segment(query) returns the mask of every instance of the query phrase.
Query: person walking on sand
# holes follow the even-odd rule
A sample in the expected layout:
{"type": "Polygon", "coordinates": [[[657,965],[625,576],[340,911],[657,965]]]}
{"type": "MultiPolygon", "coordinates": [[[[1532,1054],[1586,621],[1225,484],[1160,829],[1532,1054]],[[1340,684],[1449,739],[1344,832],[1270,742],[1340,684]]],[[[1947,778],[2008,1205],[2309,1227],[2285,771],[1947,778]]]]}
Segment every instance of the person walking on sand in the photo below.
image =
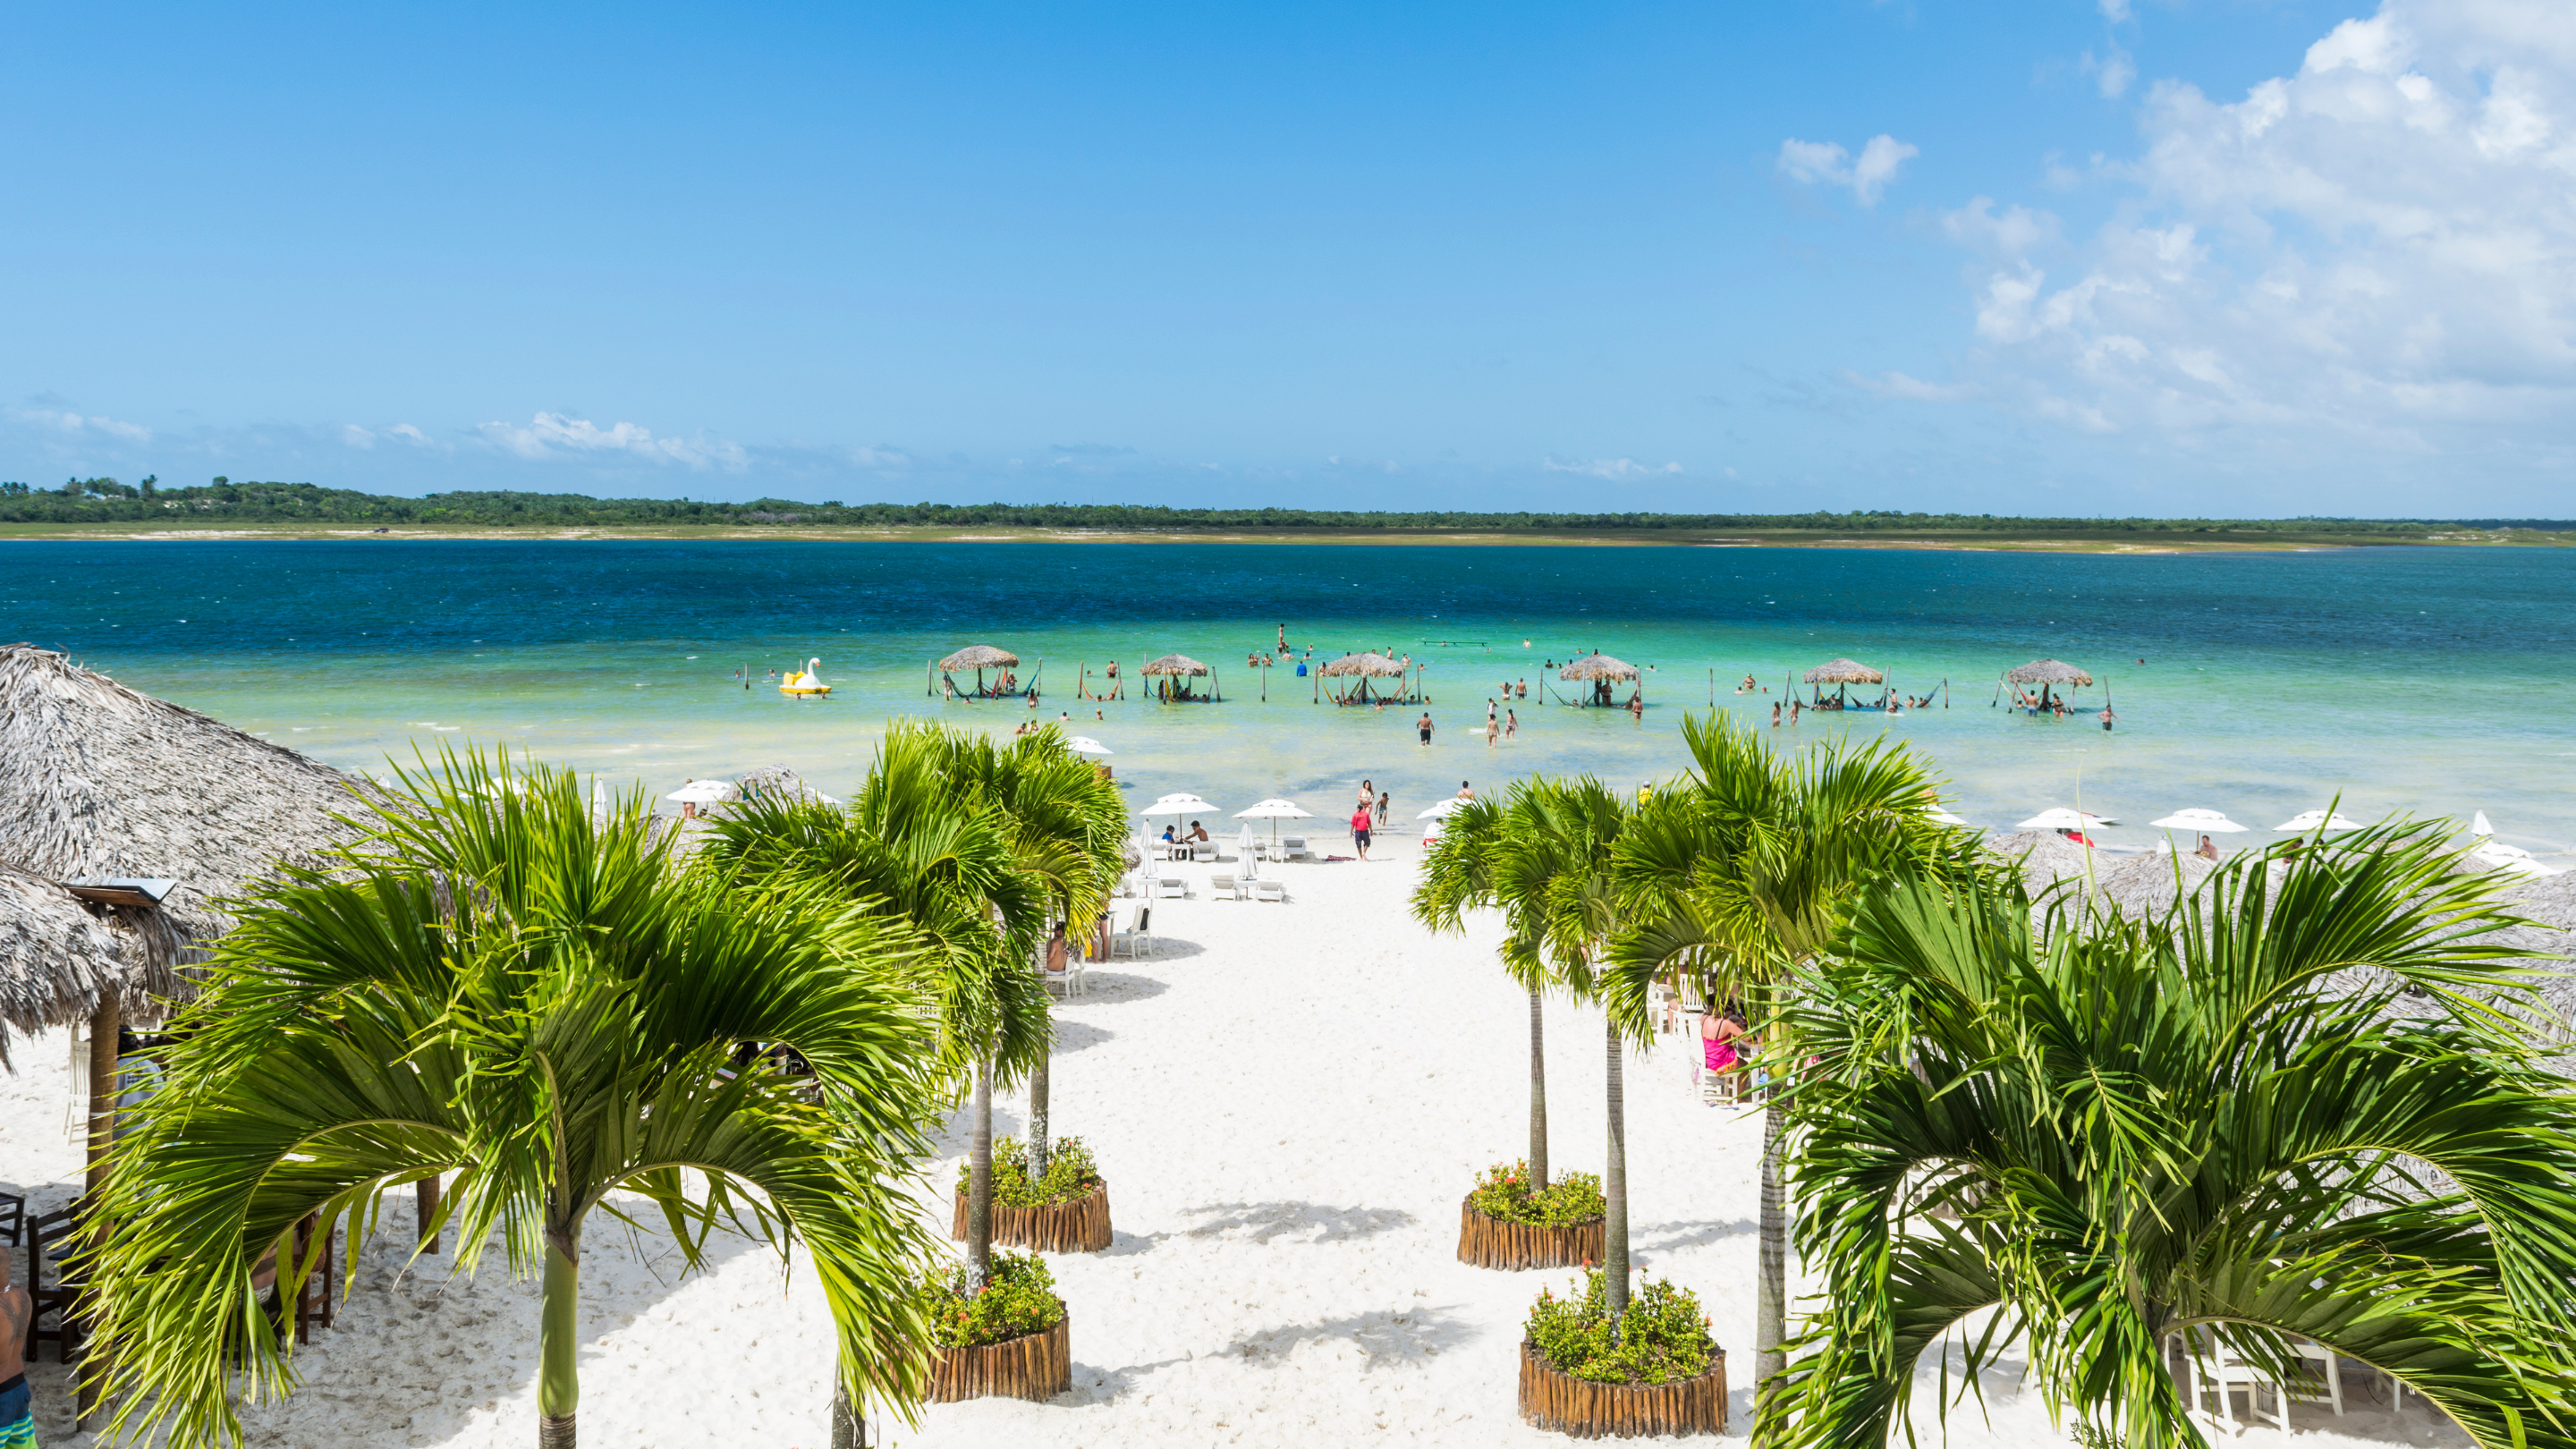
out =
{"type": "Polygon", "coordinates": [[[1420,744],[1427,746],[1432,742],[1433,732],[1433,719],[1426,710],[1420,717],[1417,723],[1417,727],[1420,744]]]}
{"type": "Polygon", "coordinates": [[[1367,807],[1363,806],[1355,810],[1349,822],[1351,833],[1358,858],[1364,861],[1368,859],[1368,851],[1371,839],[1371,815],[1367,807]]]}

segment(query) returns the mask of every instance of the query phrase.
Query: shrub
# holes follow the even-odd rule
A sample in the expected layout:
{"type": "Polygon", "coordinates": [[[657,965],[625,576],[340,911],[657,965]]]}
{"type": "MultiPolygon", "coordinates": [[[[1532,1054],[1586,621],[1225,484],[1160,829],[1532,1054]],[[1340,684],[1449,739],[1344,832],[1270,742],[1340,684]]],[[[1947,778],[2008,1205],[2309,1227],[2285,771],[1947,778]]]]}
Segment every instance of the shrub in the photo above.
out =
{"type": "Polygon", "coordinates": [[[1607,1209],[1599,1177],[1581,1172],[1566,1173],[1536,1193],[1530,1190],[1531,1174],[1526,1161],[1490,1167],[1481,1174],[1469,1200],[1473,1207],[1495,1219],[1536,1226],[1563,1227],[1602,1219],[1607,1209]]]}
{"type": "Polygon", "coordinates": [[[1055,1293],[1051,1274],[1040,1256],[997,1250],[991,1256],[991,1274],[982,1293],[968,1295],[963,1263],[936,1270],[922,1285],[937,1347],[954,1348],[997,1343],[1051,1327],[1065,1318],[1065,1307],[1055,1293]]]}
{"type": "Polygon", "coordinates": [[[1637,1287],[1614,1343],[1603,1272],[1587,1270],[1581,1296],[1560,1300],[1545,1289],[1526,1322],[1529,1338],[1552,1366],[1572,1377],[1602,1383],[1657,1384],[1694,1378],[1707,1370],[1717,1350],[1695,1295],[1664,1280],[1646,1280],[1637,1287]]]}
{"type": "MultiPolygon", "coordinates": [[[[1092,1156],[1080,1137],[1061,1138],[1053,1144],[1046,1173],[1033,1183],[1027,1172],[1027,1144],[1006,1136],[995,1143],[993,1151],[993,1201],[998,1207],[1025,1208],[1054,1205],[1084,1198],[1104,1185],[1092,1156]]],[[[969,1191],[972,1164],[960,1164],[956,1191],[962,1196],[969,1191]]]]}

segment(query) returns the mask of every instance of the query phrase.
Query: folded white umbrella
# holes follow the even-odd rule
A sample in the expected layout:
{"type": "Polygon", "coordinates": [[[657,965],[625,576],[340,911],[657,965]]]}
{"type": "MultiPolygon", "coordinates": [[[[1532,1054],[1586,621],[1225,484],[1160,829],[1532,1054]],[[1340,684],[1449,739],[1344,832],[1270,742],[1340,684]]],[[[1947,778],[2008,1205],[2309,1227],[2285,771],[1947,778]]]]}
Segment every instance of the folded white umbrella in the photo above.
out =
{"type": "Polygon", "coordinates": [[[2159,828],[2221,833],[2242,832],[2251,828],[2231,820],[2219,811],[2195,807],[2180,810],[2171,815],[2149,822],[2153,826],[2159,828]]]}
{"type": "Polygon", "coordinates": [[[1074,753],[1090,756],[1110,756],[1115,752],[1093,739],[1082,736],[1071,736],[1066,739],[1067,748],[1074,753]]]}
{"type": "Polygon", "coordinates": [[[2330,816],[2323,808],[2304,812],[2275,827],[2276,831],[2305,831],[2319,829],[2354,829],[2361,828],[2360,822],[2353,821],[2337,813],[2330,816]]]}
{"type": "Polygon", "coordinates": [[[1471,802],[1454,796],[1442,800],[1417,814],[1416,819],[1442,819],[1466,807],[1471,802]]]}
{"type": "Polygon", "coordinates": [[[674,802],[701,804],[716,803],[733,797],[737,789],[733,782],[723,780],[694,780],[663,797],[674,802]]]}
{"type": "Polygon", "coordinates": [[[2041,829],[2058,830],[2079,829],[2115,825],[2116,821],[2064,807],[2053,807],[2029,819],[2018,823],[2016,829],[2041,829]]]}
{"type": "Polygon", "coordinates": [[[2471,833],[2474,837],[2491,838],[2494,833],[2488,818],[2482,810],[2473,813],[2471,833]]]}

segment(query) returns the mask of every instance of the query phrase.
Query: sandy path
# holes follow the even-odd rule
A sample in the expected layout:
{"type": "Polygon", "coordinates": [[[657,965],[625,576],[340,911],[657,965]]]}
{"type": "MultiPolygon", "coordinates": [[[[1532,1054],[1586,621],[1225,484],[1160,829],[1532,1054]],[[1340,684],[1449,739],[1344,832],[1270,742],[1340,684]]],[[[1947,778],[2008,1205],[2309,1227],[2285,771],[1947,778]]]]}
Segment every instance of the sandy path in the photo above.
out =
{"type": "MultiPolygon", "coordinates": [[[[1480,1165],[1519,1156],[1526,1142],[1525,1004],[1492,963],[1490,923],[1464,939],[1427,937],[1402,912],[1413,877],[1408,845],[1393,841],[1393,860],[1286,868],[1290,905],[1184,900],[1155,903],[1159,954],[1092,972],[1089,993],[1066,1006],[1055,1073],[1055,1130],[1088,1138],[1108,1174],[1118,1233],[1109,1252],[1053,1260],[1073,1317],[1074,1391],[1048,1405],[993,1400],[934,1408],[890,1441],[907,1446],[1566,1443],[1520,1425],[1514,1411],[1514,1353],[1527,1304],[1550,1275],[1479,1272],[1453,1260],[1459,1199],[1480,1165]]],[[[821,1445],[827,1364],[819,1296],[802,1270],[781,1277],[775,1256],[735,1246],[712,1274],[671,1285],[668,1246],[595,1223],[586,1244],[582,1430],[591,1443],[821,1445]]],[[[254,1445],[523,1445],[533,1436],[535,1293],[489,1264],[478,1282],[447,1282],[443,1263],[398,1279],[397,1231],[370,1249],[342,1318],[301,1356],[306,1388],[248,1416],[254,1445]]],[[[1696,1103],[1680,1052],[1663,1048],[1629,1059],[1633,1239],[1642,1262],[1698,1291],[1735,1371],[1731,1437],[1743,1435],[1750,1363],[1756,1122],[1696,1103]]],[[[61,1133],[65,1049],[59,1036],[21,1045],[19,1075],[0,1083],[0,1181],[35,1183],[42,1201],[64,1196],[79,1159],[61,1133]]],[[[1603,1036],[1598,1013],[1553,1003],[1549,1047],[1556,1166],[1598,1171],[1602,1155],[1603,1036]]],[[[1969,1408],[1953,1420],[1957,1444],[2062,1444],[2035,1399],[1998,1380],[1988,1385],[1991,1429],[1969,1408]]],[[[2395,1425],[2356,1389],[2345,1426],[2384,1442],[2465,1442],[2427,1429],[2420,1401],[2395,1425]]],[[[36,1374],[46,1444],[88,1443],[65,1432],[62,1371],[48,1361],[36,1374]]],[[[997,1131],[1018,1132],[1024,1103],[1011,1096],[997,1110],[997,1131]]],[[[2302,1433],[2332,1420],[2303,1408],[2302,1433]]]]}

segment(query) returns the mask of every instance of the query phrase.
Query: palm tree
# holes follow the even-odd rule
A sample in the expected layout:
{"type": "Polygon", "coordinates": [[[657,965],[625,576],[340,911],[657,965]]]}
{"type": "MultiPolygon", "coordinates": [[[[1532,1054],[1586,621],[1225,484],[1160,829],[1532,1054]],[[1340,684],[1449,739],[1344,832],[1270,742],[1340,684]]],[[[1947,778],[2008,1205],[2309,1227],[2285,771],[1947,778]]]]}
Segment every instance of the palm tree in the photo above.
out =
{"type": "Polygon", "coordinates": [[[2291,1371],[2294,1337],[2376,1366],[2427,1397],[2485,1449],[2576,1444],[2576,1201],[2576,1106],[2513,1009],[2535,1007],[2515,952],[2486,935],[2502,923],[2488,878],[2450,875],[2452,859],[2429,834],[2397,822],[2294,854],[2278,849],[2229,864],[2167,914],[2131,921],[2052,904],[2038,932],[2017,882],[1989,892],[1902,881],[1873,893],[1795,1023],[1802,1047],[1826,1058],[1795,1098],[1801,1244],[1829,1285],[1780,1398],[1762,1413],[1792,1445],[1879,1449],[1905,1414],[1919,1357],[1988,1309],[1994,1324],[1965,1347],[1969,1372],[2018,1337],[2052,1412],[2070,1408],[2105,1442],[2151,1449],[2203,1445],[2167,1364],[2173,1334],[2213,1335],[2256,1364],[2291,1371]]]}
{"type": "Polygon", "coordinates": [[[1124,808],[1112,786],[1048,729],[1007,745],[925,724],[899,722],[889,729],[870,775],[847,811],[809,801],[755,801],[719,821],[706,853],[748,882],[780,877],[810,882],[857,901],[870,913],[900,923],[920,940],[939,1005],[942,1059],[954,1080],[971,1081],[967,1259],[970,1284],[981,1286],[990,1268],[992,1097],[994,1086],[1043,1067],[1052,1048],[1052,1013],[1031,963],[1054,919],[1100,909],[1119,871],[1124,808]]]}
{"type": "MultiPolygon", "coordinates": [[[[1464,907],[1489,898],[1503,909],[1508,927],[1502,958],[1516,980],[1532,991],[1534,1168],[1544,1161],[1544,1090],[1540,1062],[1540,992],[1550,985],[1584,1001],[1598,997],[1604,949],[1616,926],[1612,852],[1630,807],[1593,777],[1568,781],[1534,779],[1515,782],[1500,810],[1469,808],[1451,817],[1450,831],[1464,833],[1464,843],[1436,848],[1431,878],[1417,891],[1413,909],[1428,926],[1454,929],[1464,907]]],[[[1625,1165],[1623,1036],[1636,1034],[1615,1014],[1606,1023],[1605,1285],[1614,1317],[1625,1313],[1629,1295],[1628,1203],[1625,1165]]]]}
{"type": "MultiPolygon", "coordinates": [[[[1779,758],[1752,727],[1733,725],[1722,715],[1685,716],[1682,730],[1695,767],[1676,787],[1656,791],[1618,840],[1616,866],[1623,923],[1606,992],[1613,1014],[1644,1030],[1649,985],[1688,977],[1712,1009],[1729,1000],[1744,1000],[1766,1024],[1778,1011],[1798,974],[1815,962],[1845,921],[1864,882],[1895,869],[1930,870],[1958,877],[1984,870],[1974,836],[1938,826],[1926,812],[1936,786],[1928,772],[1902,745],[1817,745],[1792,761],[1779,758]]],[[[1781,1173],[1783,1098],[1774,1091],[1766,1105],[1760,1187],[1755,1382],[1758,1397],[1785,1365],[1788,1223],[1781,1173]]],[[[1773,1051],[1773,1075],[1782,1076],[1783,1057],[1773,1051]]]]}
{"type": "Polygon", "coordinates": [[[854,1390],[913,1403],[925,1385],[927,1328],[916,1283],[932,1252],[903,1187],[937,1104],[897,940],[844,904],[788,889],[739,893],[675,866],[638,796],[595,818],[575,776],[541,769],[520,776],[470,754],[405,772],[372,811],[371,834],[326,872],[291,870],[253,889],[175,1027],[163,1084],[120,1143],[103,1210],[114,1227],[95,1264],[93,1309],[125,1399],[114,1425],[187,1443],[238,1437],[231,1371],[245,1367],[253,1397],[283,1394],[294,1384],[284,1338],[251,1291],[255,1267],[276,1252],[280,1300],[291,1303],[311,1264],[284,1250],[304,1215],[371,1227],[388,1191],[439,1173],[456,1173],[443,1214],[461,1227],[457,1268],[472,1269],[496,1231],[514,1274],[541,1277],[540,1443],[575,1443],[578,1284],[584,1226],[595,1210],[626,1220],[617,1192],[649,1199],[692,1268],[716,1226],[811,1252],[836,1324],[843,1372],[854,1390]],[[811,1073],[791,1076],[766,1060],[728,1069],[745,1041],[789,1046],[811,1073]]]}
{"type": "Polygon", "coordinates": [[[1428,930],[1462,932],[1465,913],[1472,908],[1507,908],[1507,933],[1500,954],[1506,970],[1528,994],[1530,1094],[1528,1159],[1534,1191],[1548,1186],[1549,1170],[1543,1003],[1550,973],[1534,928],[1537,915],[1517,899],[1507,904],[1495,890],[1494,855],[1505,818],[1500,804],[1480,798],[1448,816],[1443,833],[1423,854],[1422,880],[1411,898],[1412,913],[1428,930]]]}

